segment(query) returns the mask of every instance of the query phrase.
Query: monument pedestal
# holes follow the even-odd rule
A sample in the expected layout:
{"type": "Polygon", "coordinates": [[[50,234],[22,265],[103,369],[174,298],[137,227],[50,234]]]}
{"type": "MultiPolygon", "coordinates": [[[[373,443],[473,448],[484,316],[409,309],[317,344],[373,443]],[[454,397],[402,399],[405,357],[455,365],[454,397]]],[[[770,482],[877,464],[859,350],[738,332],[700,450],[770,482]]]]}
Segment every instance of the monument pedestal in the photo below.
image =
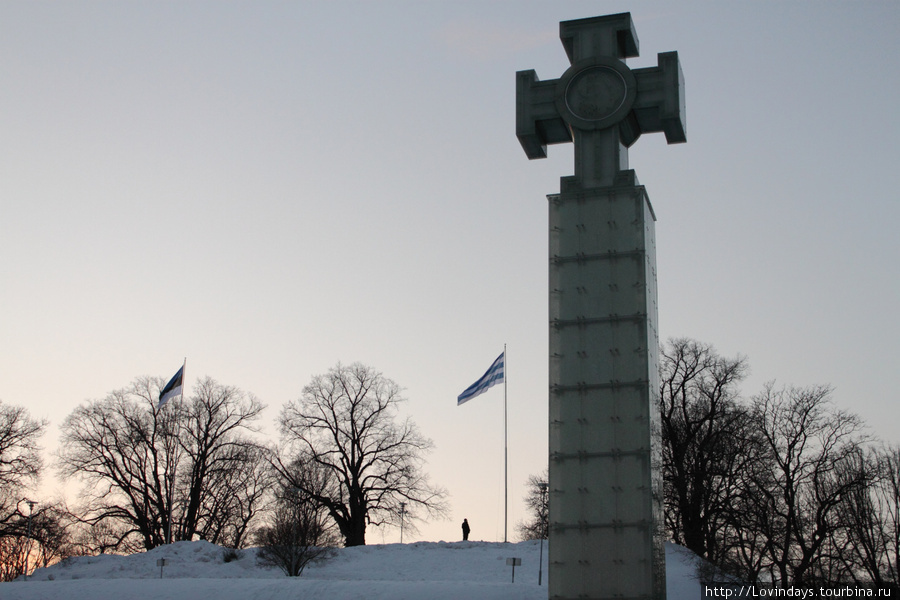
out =
{"type": "Polygon", "coordinates": [[[633,171],[621,171],[611,186],[584,188],[575,177],[562,178],[561,193],[548,196],[550,211],[549,285],[550,289],[549,520],[549,599],[665,599],[665,574],[659,417],[656,399],[659,390],[655,237],[655,217],[644,187],[637,184],[633,171]]]}

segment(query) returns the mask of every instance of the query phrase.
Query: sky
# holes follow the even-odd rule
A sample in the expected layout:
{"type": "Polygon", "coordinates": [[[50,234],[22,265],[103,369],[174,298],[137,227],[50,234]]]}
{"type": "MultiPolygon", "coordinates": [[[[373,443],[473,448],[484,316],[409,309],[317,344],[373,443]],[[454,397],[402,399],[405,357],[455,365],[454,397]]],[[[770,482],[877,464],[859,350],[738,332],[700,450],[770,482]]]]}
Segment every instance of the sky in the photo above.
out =
{"type": "MultiPolygon", "coordinates": [[[[510,544],[476,542],[393,544],[338,549],[327,561],[309,564],[298,579],[288,578],[278,568],[259,566],[255,550],[245,549],[237,560],[223,563],[222,548],[203,541],[176,543],[129,556],[105,555],[75,558],[34,572],[26,584],[20,580],[0,584],[4,600],[94,600],[98,598],[116,598],[120,600],[169,600],[173,598],[215,597],[219,600],[275,600],[287,597],[326,598],[330,600],[354,600],[362,597],[373,600],[417,600],[424,598],[439,600],[534,600],[547,598],[548,545],[533,541],[510,544]],[[513,570],[506,563],[506,558],[520,558],[520,565],[513,570]],[[161,558],[166,560],[161,576],[156,561],[161,558]]],[[[666,592],[670,600],[693,600],[702,596],[697,574],[696,554],[673,544],[666,544],[666,592]]]]}
{"type": "MultiPolygon", "coordinates": [[[[832,384],[835,405],[859,413],[875,436],[896,444],[900,406],[892,376],[900,362],[898,194],[900,187],[900,4],[893,2],[534,1],[130,2],[1,0],[0,22],[0,399],[51,423],[42,441],[48,460],[40,495],[71,494],[78,482],[59,480],[52,468],[60,424],[76,407],[146,375],[170,378],[186,358],[188,386],[205,375],[252,393],[267,405],[260,432],[274,441],[278,413],[312,379],[340,362],[369,364],[404,388],[404,411],[436,445],[426,464],[432,482],[448,489],[451,514],[405,534],[405,540],[459,540],[461,519],[468,518],[474,539],[504,539],[504,392],[499,386],[458,408],[455,399],[508,345],[508,535],[524,516],[525,481],[547,467],[548,244],[546,199],[573,170],[571,145],[550,146],[548,159],[528,161],[515,136],[515,72],[533,68],[541,79],[558,79],[569,65],[557,34],[559,21],[631,11],[641,47],[630,68],[655,66],[657,53],[677,50],[685,78],[687,143],[668,146],[662,134],[645,134],[630,150],[630,162],[656,210],[660,339],[685,336],[713,344],[724,356],[746,355],[752,371],[741,389],[748,398],[772,380],[778,385],[832,384]]],[[[368,542],[395,542],[399,529],[369,528],[368,542]]]]}

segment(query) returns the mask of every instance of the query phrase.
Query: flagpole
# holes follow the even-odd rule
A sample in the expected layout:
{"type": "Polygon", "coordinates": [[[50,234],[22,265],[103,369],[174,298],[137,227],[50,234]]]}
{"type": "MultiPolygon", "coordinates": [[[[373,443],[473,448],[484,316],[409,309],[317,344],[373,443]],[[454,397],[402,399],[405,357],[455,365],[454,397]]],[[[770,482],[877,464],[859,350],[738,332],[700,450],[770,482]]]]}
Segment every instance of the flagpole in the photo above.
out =
{"type": "Polygon", "coordinates": [[[488,389],[494,386],[502,378],[504,385],[503,416],[504,460],[504,542],[508,542],[508,433],[507,400],[507,378],[506,359],[507,345],[504,343],[504,349],[502,354],[496,358],[484,375],[463,391],[457,398],[457,406],[458,406],[483,393],[488,389]]]}
{"type": "MultiPolygon", "coordinates": [[[[177,474],[177,453],[176,451],[173,463],[169,494],[169,519],[167,536],[168,538],[167,544],[172,544],[172,533],[174,509],[174,493],[177,474]]],[[[183,361],[182,374],[182,391],[179,399],[183,400],[184,390],[186,383],[185,375],[186,373],[186,356],[183,361]]],[[[180,422],[176,414],[176,425],[178,428],[176,435],[176,445],[180,435],[180,422]]]]}
{"type": "Polygon", "coordinates": [[[504,438],[504,542],[508,542],[508,538],[507,534],[508,528],[508,431],[507,408],[507,391],[508,369],[507,344],[504,344],[504,438]]]}

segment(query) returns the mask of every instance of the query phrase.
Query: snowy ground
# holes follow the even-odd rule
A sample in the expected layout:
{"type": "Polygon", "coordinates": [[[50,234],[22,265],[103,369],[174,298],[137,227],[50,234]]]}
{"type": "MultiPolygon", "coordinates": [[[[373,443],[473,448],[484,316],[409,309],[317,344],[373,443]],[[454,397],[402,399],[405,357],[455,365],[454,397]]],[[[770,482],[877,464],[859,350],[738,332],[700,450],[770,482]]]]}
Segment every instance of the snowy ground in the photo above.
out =
{"type": "MultiPolygon", "coordinates": [[[[37,571],[25,582],[0,583],[0,600],[175,600],[201,598],[213,600],[282,600],[286,598],[341,600],[546,600],[547,548],[544,544],[544,586],[538,587],[538,541],[509,544],[486,542],[427,542],[370,546],[341,549],[328,561],[308,567],[299,579],[286,578],[278,569],[257,566],[254,550],[245,550],[241,559],[225,564],[221,548],[205,542],[181,542],[136,555],[83,557],[37,571]],[[522,565],[516,568],[515,583],[511,582],[511,568],[505,564],[509,557],[522,558],[522,565]],[[167,558],[162,580],[156,560],[160,558],[167,558]]],[[[669,600],[695,600],[701,597],[690,552],[676,546],[667,545],[667,588],[669,600]]]]}

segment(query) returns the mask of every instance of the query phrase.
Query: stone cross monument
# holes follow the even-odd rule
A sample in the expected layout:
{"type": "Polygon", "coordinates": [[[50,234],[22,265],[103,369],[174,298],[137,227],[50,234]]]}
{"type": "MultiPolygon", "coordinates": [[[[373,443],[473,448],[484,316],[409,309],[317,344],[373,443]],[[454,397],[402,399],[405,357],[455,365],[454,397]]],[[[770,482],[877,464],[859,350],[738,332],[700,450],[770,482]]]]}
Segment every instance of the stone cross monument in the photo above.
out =
{"type": "Polygon", "coordinates": [[[561,178],[561,193],[548,196],[550,229],[549,268],[550,319],[549,462],[549,597],[553,599],[666,599],[659,419],[657,414],[658,350],[654,213],[645,190],[628,168],[627,149],[643,133],[663,131],[668,143],[685,142],[683,79],[676,51],[658,54],[658,67],[630,69],[624,59],[638,55],[638,42],[630,13],[560,22],[560,37],[571,65],[558,80],[540,81],[533,70],[517,72],[517,136],[529,159],[546,157],[546,145],[574,141],[575,176],[561,178]]]}

